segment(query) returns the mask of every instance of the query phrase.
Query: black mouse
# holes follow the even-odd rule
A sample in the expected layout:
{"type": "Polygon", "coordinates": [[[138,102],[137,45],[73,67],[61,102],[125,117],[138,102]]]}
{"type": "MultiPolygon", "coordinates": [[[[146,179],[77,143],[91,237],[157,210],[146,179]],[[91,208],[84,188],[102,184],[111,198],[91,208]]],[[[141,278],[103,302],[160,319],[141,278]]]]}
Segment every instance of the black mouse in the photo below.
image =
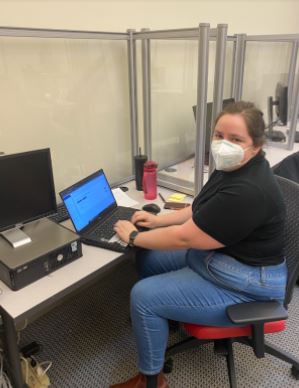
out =
{"type": "Polygon", "coordinates": [[[148,203],[150,204],[145,204],[142,208],[143,210],[154,214],[158,214],[161,210],[159,206],[157,204],[153,203],[148,203]]]}

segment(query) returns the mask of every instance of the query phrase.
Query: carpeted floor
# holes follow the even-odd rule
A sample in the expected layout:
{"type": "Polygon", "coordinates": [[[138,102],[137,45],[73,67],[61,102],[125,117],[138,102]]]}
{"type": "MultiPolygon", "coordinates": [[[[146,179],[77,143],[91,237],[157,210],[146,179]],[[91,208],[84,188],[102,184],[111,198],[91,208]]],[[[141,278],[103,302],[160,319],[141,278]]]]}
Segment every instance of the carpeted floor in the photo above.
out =
{"type": "MultiPolygon", "coordinates": [[[[133,263],[126,262],[98,282],[34,322],[21,332],[21,346],[34,340],[42,344],[43,349],[37,358],[41,361],[50,360],[54,363],[49,373],[53,388],[108,388],[109,384],[121,382],[137,373],[135,344],[129,321],[129,292],[136,279],[136,275],[133,263]]],[[[223,388],[229,386],[225,358],[215,355],[211,344],[207,344],[195,350],[180,354],[175,356],[173,373],[167,375],[170,388],[187,388],[212,387],[223,388]]],[[[256,359],[251,349],[241,345],[234,345],[237,380],[239,387],[249,388],[298,387],[299,383],[291,376],[289,365],[268,355],[262,359],[256,359]]],[[[268,340],[282,347],[299,358],[299,288],[296,288],[289,312],[288,328],[285,332],[268,336],[268,340]]],[[[169,343],[173,343],[184,337],[184,332],[171,333],[169,343]]]]}

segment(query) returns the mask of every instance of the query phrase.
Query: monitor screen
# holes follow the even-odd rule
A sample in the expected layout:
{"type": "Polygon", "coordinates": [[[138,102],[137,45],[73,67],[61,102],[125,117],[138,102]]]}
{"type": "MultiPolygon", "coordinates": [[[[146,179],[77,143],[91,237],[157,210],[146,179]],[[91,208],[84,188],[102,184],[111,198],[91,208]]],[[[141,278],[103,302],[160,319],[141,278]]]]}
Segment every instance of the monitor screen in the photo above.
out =
{"type": "Polygon", "coordinates": [[[116,207],[116,202],[109,185],[103,170],[99,170],[99,171],[78,182],[70,187],[62,191],[60,195],[67,209],[71,219],[75,227],[76,231],[80,232],[87,226],[91,224],[93,220],[105,214],[110,209],[116,207]]]}
{"type": "MultiPolygon", "coordinates": [[[[210,145],[211,131],[213,126],[212,119],[212,111],[213,105],[212,101],[207,103],[206,120],[206,128],[205,147],[205,153],[207,154],[209,153],[210,145]]],[[[223,109],[228,105],[235,102],[234,98],[223,99],[223,109]]],[[[197,105],[193,106],[193,111],[195,119],[196,121],[196,106],[197,105]]]]}
{"type": "Polygon", "coordinates": [[[273,126],[274,124],[285,125],[287,124],[288,117],[288,87],[279,82],[278,82],[275,89],[275,98],[269,96],[267,100],[268,120],[269,121],[268,126],[269,127],[273,126]],[[275,105],[275,112],[277,117],[273,118],[273,108],[275,105]]]}
{"type": "Polygon", "coordinates": [[[0,156],[0,180],[1,184],[0,197],[0,231],[52,214],[56,212],[56,201],[51,159],[50,153],[50,149],[43,149],[33,151],[15,154],[0,156]]]}
{"type": "Polygon", "coordinates": [[[288,90],[287,86],[279,82],[276,86],[275,93],[276,107],[276,111],[277,117],[280,123],[280,124],[285,125],[287,124],[288,106],[288,90]]]}

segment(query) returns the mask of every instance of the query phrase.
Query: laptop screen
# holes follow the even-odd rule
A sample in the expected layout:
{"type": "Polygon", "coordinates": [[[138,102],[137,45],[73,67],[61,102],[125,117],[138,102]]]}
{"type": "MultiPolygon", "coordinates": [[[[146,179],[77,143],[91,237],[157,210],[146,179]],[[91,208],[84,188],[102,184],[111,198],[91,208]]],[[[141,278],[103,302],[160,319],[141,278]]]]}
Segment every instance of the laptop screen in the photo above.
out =
{"type": "Polygon", "coordinates": [[[99,170],[99,171],[86,178],[61,192],[60,195],[68,211],[77,232],[79,232],[91,223],[94,219],[98,217],[113,205],[117,205],[103,170],[99,170]]]}

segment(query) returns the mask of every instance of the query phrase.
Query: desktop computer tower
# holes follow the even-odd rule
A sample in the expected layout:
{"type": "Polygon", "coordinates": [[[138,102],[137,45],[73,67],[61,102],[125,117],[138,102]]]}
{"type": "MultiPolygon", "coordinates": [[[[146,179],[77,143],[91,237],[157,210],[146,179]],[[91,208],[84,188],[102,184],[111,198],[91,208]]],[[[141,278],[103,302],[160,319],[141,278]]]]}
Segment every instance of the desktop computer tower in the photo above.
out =
{"type": "Polygon", "coordinates": [[[43,218],[24,225],[22,230],[31,238],[31,242],[18,248],[14,248],[2,237],[0,237],[0,279],[9,287],[13,290],[18,290],[26,286],[48,274],[65,265],[82,256],[82,246],[78,235],[72,231],[46,218],[43,218]]]}

